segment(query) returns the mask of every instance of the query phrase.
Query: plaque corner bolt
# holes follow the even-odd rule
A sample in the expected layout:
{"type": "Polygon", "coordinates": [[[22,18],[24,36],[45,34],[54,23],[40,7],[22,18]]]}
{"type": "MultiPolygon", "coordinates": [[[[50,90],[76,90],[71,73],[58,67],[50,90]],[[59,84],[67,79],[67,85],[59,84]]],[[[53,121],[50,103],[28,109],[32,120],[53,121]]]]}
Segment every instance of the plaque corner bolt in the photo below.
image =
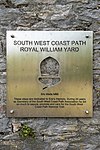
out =
{"type": "Polygon", "coordinates": [[[88,35],[84,36],[87,38],[90,38],[90,36],[88,35]]]}
{"type": "Polygon", "coordinates": [[[13,114],[14,112],[14,110],[10,110],[10,114],[13,114]]]}
{"type": "Polygon", "coordinates": [[[87,114],[89,114],[89,111],[87,110],[84,112],[87,114]]]}
{"type": "Polygon", "coordinates": [[[15,38],[15,36],[13,35],[11,35],[11,38],[15,38]]]}

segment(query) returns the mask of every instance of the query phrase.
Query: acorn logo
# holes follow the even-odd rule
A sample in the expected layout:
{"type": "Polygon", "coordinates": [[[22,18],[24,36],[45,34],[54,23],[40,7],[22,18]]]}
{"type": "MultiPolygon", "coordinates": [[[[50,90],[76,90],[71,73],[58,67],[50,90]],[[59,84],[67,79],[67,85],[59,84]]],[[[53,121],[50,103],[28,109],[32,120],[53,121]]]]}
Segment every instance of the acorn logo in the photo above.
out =
{"type": "Polygon", "coordinates": [[[60,82],[59,72],[60,68],[59,62],[55,59],[54,58],[49,56],[50,57],[45,58],[40,64],[40,69],[41,77],[38,78],[41,83],[45,85],[46,86],[42,89],[45,89],[55,85],[60,82]]]}

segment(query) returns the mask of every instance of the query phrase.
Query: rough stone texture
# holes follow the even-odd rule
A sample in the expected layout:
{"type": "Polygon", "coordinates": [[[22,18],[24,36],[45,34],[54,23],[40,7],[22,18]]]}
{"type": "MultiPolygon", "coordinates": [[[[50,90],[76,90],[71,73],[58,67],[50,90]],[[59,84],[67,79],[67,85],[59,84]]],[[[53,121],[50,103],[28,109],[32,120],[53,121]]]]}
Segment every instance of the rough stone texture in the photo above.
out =
{"type": "Polygon", "coordinates": [[[59,70],[60,66],[59,68],[59,62],[55,59],[52,57],[48,57],[42,61],[40,65],[41,77],[40,76],[39,81],[45,85],[45,88],[48,88],[55,85],[56,84],[60,81],[60,77],[58,76],[59,74],[59,70]]]}
{"type": "MultiPolygon", "coordinates": [[[[0,136],[1,142],[0,140],[0,145],[7,145],[9,150],[100,150],[100,0],[0,0],[0,136]],[[93,69],[93,76],[94,80],[93,84],[94,116],[93,118],[62,118],[19,118],[21,119],[7,118],[6,115],[6,65],[6,30],[94,30],[94,48],[93,55],[94,53],[93,62],[94,60],[93,69]],[[16,127],[18,128],[17,124],[26,124],[35,130],[36,134],[36,139],[34,140],[31,139],[23,140],[19,137],[16,127]],[[14,133],[11,126],[15,124],[17,125],[14,128],[14,133]]],[[[3,150],[4,148],[0,147],[3,150]]]]}

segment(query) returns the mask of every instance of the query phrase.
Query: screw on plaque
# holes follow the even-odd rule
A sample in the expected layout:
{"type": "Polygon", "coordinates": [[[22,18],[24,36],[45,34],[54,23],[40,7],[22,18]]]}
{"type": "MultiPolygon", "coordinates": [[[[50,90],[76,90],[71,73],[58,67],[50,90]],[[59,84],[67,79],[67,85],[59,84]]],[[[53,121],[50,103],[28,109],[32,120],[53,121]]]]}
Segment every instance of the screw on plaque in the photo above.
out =
{"type": "Polygon", "coordinates": [[[14,110],[10,110],[10,113],[13,114],[14,112],[14,110]]]}
{"type": "Polygon", "coordinates": [[[87,38],[89,38],[89,35],[84,36],[87,38]]]}
{"type": "Polygon", "coordinates": [[[84,112],[87,114],[89,114],[89,111],[87,110],[84,112]]]}
{"type": "Polygon", "coordinates": [[[15,38],[15,36],[13,35],[11,35],[11,38],[15,38]]]}

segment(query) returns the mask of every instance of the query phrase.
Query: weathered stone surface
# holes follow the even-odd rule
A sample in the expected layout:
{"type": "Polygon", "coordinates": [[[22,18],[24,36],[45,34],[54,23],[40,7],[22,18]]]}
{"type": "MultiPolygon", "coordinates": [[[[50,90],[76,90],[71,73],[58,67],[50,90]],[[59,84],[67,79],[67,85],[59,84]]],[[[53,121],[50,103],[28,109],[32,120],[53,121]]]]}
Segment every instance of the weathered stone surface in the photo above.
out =
{"type": "Polygon", "coordinates": [[[55,0],[50,0],[52,1],[48,0],[41,0],[43,1],[39,0],[34,0],[32,1],[38,3],[42,4],[40,3],[45,4],[53,4],[57,1],[55,0]]]}
{"type": "Polygon", "coordinates": [[[6,75],[2,73],[0,73],[0,83],[6,83],[6,75]]]}
{"type": "Polygon", "coordinates": [[[54,150],[66,150],[67,149],[69,144],[66,142],[55,142],[57,143],[52,143],[51,145],[51,149],[54,150]]]}
{"type": "Polygon", "coordinates": [[[95,132],[95,134],[99,133],[99,128],[97,126],[93,126],[87,127],[89,126],[85,126],[81,128],[82,132],[88,134],[89,133],[94,134],[95,132]]]}
{"type": "Polygon", "coordinates": [[[6,68],[6,64],[4,63],[0,63],[0,71],[4,71],[6,68]]]}
{"type": "Polygon", "coordinates": [[[72,3],[78,3],[79,2],[84,3],[88,3],[90,1],[88,0],[61,0],[63,1],[57,0],[57,3],[63,4],[72,3]]]}
{"type": "Polygon", "coordinates": [[[6,2],[6,0],[0,0],[0,4],[5,4],[6,2]]]}
{"type": "Polygon", "coordinates": [[[13,3],[20,3],[24,4],[25,2],[29,2],[29,0],[9,0],[13,3]]]}
{"type": "Polygon", "coordinates": [[[4,118],[0,119],[0,132],[5,132],[7,130],[8,126],[9,119],[7,118],[4,118]]]}
{"type": "Polygon", "coordinates": [[[19,140],[20,138],[18,134],[19,133],[12,133],[3,137],[3,140],[10,140],[8,139],[13,140],[19,140]]]}
{"type": "Polygon", "coordinates": [[[78,143],[75,143],[71,144],[68,148],[68,150],[74,150],[74,149],[78,150],[82,149],[85,150],[95,150],[96,149],[96,145],[90,144],[78,143]],[[79,147],[79,145],[80,145],[80,146],[79,147]]]}
{"type": "Polygon", "coordinates": [[[17,122],[19,123],[14,122],[16,123],[12,123],[12,132],[14,133],[20,130],[21,126],[21,123],[17,122]]]}

